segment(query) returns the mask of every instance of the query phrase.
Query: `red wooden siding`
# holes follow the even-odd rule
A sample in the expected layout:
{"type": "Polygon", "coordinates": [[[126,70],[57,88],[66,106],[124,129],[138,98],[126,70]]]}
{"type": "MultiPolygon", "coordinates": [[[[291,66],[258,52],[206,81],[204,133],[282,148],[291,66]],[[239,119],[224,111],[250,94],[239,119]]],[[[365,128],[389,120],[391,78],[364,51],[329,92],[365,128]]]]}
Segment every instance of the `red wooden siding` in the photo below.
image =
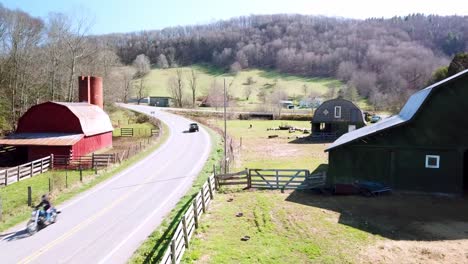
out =
{"type": "Polygon", "coordinates": [[[98,150],[112,146],[112,132],[108,132],[106,133],[100,134],[88,137],[85,137],[78,142],[72,146],[72,150],[73,156],[83,156],[98,150]]]}

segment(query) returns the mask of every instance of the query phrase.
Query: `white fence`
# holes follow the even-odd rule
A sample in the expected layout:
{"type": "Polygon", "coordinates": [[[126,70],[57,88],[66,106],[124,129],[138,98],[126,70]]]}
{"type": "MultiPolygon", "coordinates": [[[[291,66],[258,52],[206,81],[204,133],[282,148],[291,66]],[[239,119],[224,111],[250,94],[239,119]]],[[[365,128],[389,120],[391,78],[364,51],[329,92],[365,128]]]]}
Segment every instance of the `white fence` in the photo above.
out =
{"type": "Polygon", "coordinates": [[[44,158],[40,159],[24,164],[14,167],[0,170],[0,185],[6,186],[19,181],[29,178],[33,177],[35,175],[40,174],[49,170],[51,166],[51,157],[49,156],[44,158]]]}
{"type": "Polygon", "coordinates": [[[194,199],[192,203],[183,216],[176,229],[170,245],[164,254],[160,262],[164,264],[176,264],[180,262],[186,249],[189,247],[189,242],[195,231],[198,228],[201,215],[206,212],[213,198],[216,186],[214,175],[211,175],[203,185],[201,189],[194,199]]]}

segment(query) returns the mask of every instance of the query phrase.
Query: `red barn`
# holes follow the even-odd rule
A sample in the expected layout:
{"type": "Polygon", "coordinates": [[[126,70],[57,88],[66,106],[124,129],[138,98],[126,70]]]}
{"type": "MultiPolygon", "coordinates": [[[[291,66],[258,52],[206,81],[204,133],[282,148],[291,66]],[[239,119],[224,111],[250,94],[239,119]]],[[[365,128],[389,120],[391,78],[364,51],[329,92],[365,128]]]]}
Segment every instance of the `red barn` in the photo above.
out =
{"type": "Polygon", "coordinates": [[[15,146],[25,159],[29,161],[44,157],[51,154],[58,155],[66,155],[72,157],[83,156],[101,149],[112,147],[112,134],[113,128],[109,117],[102,108],[103,103],[102,98],[102,79],[98,77],[79,77],[79,85],[80,103],[48,102],[36,105],[30,108],[19,120],[16,133],[5,139],[0,139],[0,145],[15,146]]]}

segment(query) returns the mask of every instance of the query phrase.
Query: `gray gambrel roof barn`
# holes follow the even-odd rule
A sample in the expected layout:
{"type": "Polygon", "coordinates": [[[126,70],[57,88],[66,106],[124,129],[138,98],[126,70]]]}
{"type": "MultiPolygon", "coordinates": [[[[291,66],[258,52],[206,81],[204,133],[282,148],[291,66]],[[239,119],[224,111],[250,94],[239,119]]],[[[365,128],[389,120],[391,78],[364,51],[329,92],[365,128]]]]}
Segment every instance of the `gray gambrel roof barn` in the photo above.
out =
{"type": "Polygon", "coordinates": [[[468,190],[468,69],[433,85],[418,92],[411,96],[398,115],[393,116],[378,123],[345,134],[339,138],[326,149],[329,153],[329,183],[348,183],[357,180],[372,180],[385,183],[397,189],[414,191],[452,193],[461,193],[468,190]]]}
{"type": "Polygon", "coordinates": [[[336,136],[340,136],[347,132],[364,126],[365,124],[362,111],[352,102],[341,98],[324,101],[315,111],[312,121],[312,130],[313,136],[320,136],[320,134],[332,134],[336,136]]]}

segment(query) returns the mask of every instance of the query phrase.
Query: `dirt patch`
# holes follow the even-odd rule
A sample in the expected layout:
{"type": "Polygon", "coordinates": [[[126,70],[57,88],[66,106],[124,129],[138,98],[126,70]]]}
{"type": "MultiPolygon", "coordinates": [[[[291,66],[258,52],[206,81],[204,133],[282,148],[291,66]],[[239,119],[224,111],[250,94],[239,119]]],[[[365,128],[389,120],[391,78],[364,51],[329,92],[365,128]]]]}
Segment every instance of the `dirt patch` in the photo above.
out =
{"type": "Polygon", "coordinates": [[[352,227],[381,237],[377,242],[361,248],[356,261],[360,263],[468,263],[468,199],[452,198],[423,195],[411,195],[395,193],[391,195],[373,198],[368,198],[356,196],[326,196],[303,192],[293,192],[288,197],[288,201],[305,204],[309,206],[322,208],[323,212],[329,214],[328,221],[352,227]],[[338,220],[333,217],[338,214],[338,220]]]}
{"type": "Polygon", "coordinates": [[[468,263],[468,239],[461,239],[463,240],[443,241],[395,241],[389,240],[381,241],[376,244],[364,249],[361,253],[359,262],[364,263],[432,263],[436,264],[443,263],[468,263]]]}

